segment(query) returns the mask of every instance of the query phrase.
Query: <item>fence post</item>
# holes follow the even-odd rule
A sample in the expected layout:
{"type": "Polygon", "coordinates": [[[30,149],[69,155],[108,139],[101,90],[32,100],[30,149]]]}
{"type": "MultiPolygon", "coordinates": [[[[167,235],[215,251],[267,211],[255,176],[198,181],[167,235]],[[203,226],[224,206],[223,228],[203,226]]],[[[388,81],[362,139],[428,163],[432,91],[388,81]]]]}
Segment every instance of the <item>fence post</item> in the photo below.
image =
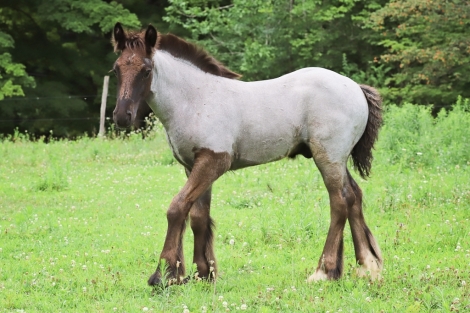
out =
{"type": "Polygon", "coordinates": [[[104,76],[103,88],[101,102],[100,119],[100,123],[98,136],[102,138],[105,134],[105,120],[106,102],[108,93],[109,77],[110,76],[104,76]]]}

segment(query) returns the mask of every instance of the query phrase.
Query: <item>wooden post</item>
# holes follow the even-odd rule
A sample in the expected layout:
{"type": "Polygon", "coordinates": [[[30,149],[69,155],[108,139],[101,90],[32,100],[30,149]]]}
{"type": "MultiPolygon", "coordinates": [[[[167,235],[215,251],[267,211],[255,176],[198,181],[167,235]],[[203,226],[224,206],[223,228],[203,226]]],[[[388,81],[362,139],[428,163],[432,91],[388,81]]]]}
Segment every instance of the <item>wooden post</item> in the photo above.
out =
{"type": "Polygon", "coordinates": [[[109,77],[110,76],[104,76],[103,88],[101,102],[100,119],[100,123],[98,136],[102,138],[105,134],[105,120],[106,102],[108,93],[109,77]]]}

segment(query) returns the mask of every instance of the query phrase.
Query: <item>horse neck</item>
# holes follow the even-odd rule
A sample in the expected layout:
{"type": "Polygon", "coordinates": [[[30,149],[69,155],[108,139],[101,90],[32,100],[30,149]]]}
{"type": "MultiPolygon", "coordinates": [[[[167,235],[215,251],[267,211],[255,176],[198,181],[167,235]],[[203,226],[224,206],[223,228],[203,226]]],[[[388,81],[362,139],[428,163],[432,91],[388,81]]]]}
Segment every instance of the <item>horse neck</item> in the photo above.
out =
{"type": "Polygon", "coordinates": [[[177,117],[178,121],[185,116],[190,115],[195,108],[195,106],[211,93],[211,91],[222,78],[204,72],[195,66],[184,60],[176,58],[164,51],[157,51],[154,57],[154,63],[155,71],[151,89],[153,93],[154,100],[151,106],[157,116],[166,128],[170,127],[177,117]]]}

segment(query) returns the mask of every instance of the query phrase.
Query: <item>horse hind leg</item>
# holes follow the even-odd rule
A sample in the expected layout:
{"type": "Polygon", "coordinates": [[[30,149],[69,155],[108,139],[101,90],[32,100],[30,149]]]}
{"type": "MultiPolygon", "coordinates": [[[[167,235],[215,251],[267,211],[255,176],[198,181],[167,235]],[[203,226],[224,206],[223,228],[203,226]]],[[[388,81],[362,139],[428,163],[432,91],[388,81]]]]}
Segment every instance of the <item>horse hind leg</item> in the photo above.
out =
{"type": "Polygon", "coordinates": [[[381,273],[383,266],[383,261],[381,251],[374,237],[365,222],[362,210],[362,191],[352,177],[348,171],[347,173],[349,182],[355,194],[355,200],[352,206],[348,210],[348,218],[352,234],[355,252],[356,262],[361,266],[356,270],[359,277],[368,276],[373,280],[381,278],[381,273]]]}
{"type": "Polygon", "coordinates": [[[343,272],[343,231],[348,215],[348,208],[355,202],[355,194],[348,182],[346,174],[346,164],[336,163],[331,162],[324,158],[314,157],[317,165],[321,173],[329,194],[330,202],[330,215],[331,219],[327,238],[317,267],[315,273],[308,278],[308,282],[329,279],[337,279],[341,277],[343,272]]]}
{"type": "Polygon", "coordinates": [[[210,188],[202,195],[201,195],[193,205],[190,211],[190,223],[194,236],[194,249],[193,264],[196,264],[197,268],[197,277],[204,279],[212,280],[216,278],[217,269],[213,243],[214,238],[213,233],[214,223],[210,216],[211,188],[210,188]]]}

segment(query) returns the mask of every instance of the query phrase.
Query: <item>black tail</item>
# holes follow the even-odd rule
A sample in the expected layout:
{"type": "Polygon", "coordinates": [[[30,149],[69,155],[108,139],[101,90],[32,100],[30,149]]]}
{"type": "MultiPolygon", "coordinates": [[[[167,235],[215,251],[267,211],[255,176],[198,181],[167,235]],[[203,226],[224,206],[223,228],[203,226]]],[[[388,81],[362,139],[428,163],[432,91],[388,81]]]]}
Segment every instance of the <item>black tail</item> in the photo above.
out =
{"type": "Polygon", "coordinates": [[[381,108],[382,100],[380,94],[375,88],[365,85],[359,85],[361,88],[367,100],[369,110],[368,121],[364,133],[352,150],[351,154],[354,167],[364,179],[370,175],[371,165],[373,158],[372,153],[372,149],[378,137],[378,131],[382,124],[382,106],[381,108]]]}

